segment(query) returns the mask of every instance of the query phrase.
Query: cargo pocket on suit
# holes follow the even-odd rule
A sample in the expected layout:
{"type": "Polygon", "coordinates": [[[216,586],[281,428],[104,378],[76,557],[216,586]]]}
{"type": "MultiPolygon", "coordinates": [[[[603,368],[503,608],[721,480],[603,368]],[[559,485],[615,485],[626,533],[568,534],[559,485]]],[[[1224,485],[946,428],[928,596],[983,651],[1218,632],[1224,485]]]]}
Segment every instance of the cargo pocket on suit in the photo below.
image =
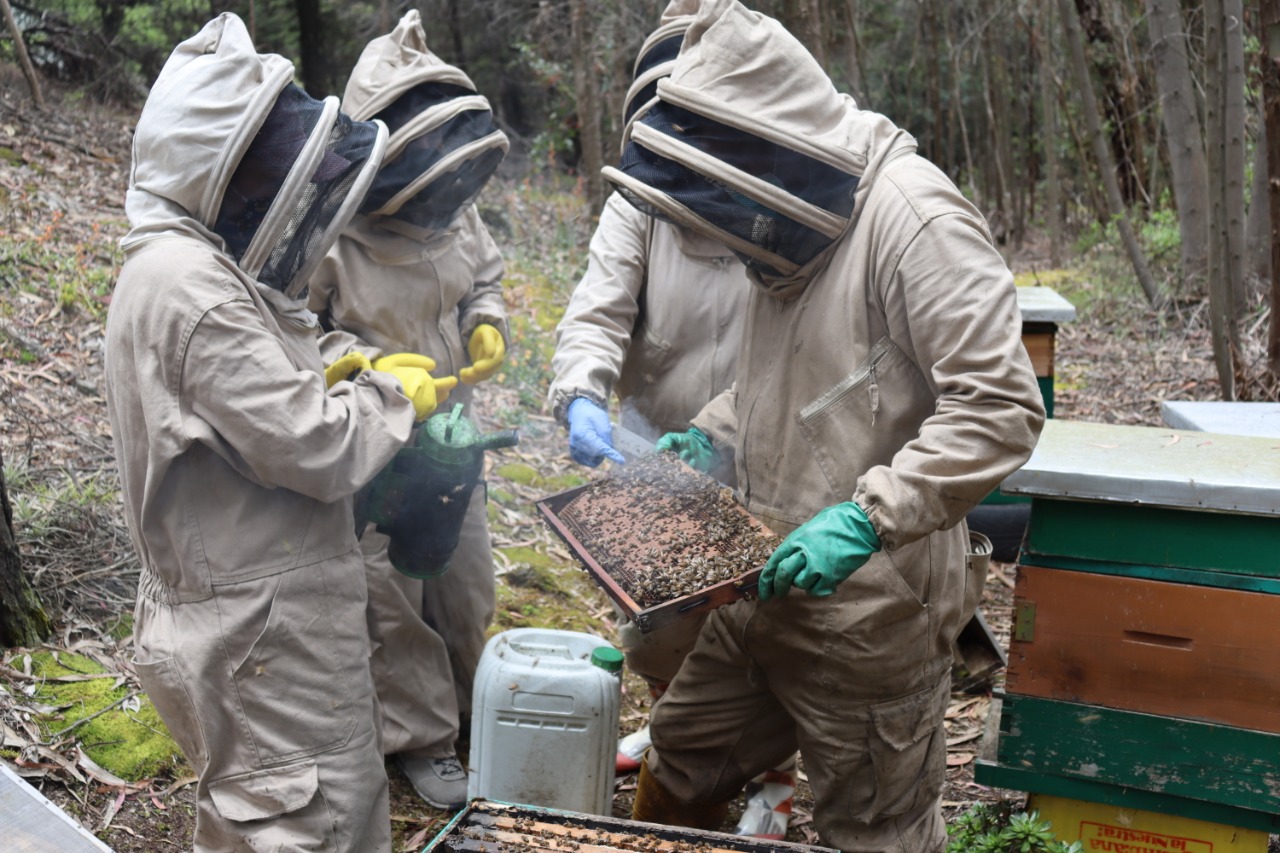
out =
{"type": "Polygon", "coordinates": [[[859,366],[802,408],[795,417],[800,431],[810,446],[814,459],[833,493],[848,501],[853,495],[858,479],[865,471],[850,463],[851,448],[857,448],[857,457],[862,460],[890,460],[902,444],[902,436],[916,434],[919,425],[933,408],[933,399],[915,366],[890,338],[882,337],[859,366]]]}
{"type": "Polygon", "coordinates": [[[940,796],[944,781],[946,748],[944,732],[941,725],[949,695],[950,682],[948,677],[937,685],[908,696],[873,706],[871,712],[870,750],[875,776],[875,793],[867,813],[857,816],[859,820],[869,822],[880,817],[907,815],[940,796]]]}
{"type": "Polygon", "coordinates": [[[619,396],[624,397],[642,396],[648,388],[657,382],[667,369],[668,356],[671,350],[670,343],[644,324],[641,329],[640,339],[633,341],[616,385],[619,396]]]}
{"type": "Polygon", "coordinates": [[[172,657],[158,661],[145,663],[135,660],[134,667],[140,683],[188,762],[198,771],[207,764],[204,736],[192,698],[186,686],[176,662],[172,657]]]}
{"type": "Polygon", "coordinates": [[[348,741],[358,724],[353,697],[361,666],[367,667],[368,639],[364,602],[347,597],[339,571],[358,568],[359,551],[341,562],[324,561],[256,582],[223,586],[220,591],[225,613],[239,616],[237,623],[224,623],[224,643],[236,664],[233,672],[236,694],[259,762],[267,763],[285,762],[337,748],[348,741]]]}
{"type": "Polygon", "coordinates": [[[336,849],[328,806],[319,790],[318,768],[312,759],[292,764],[223,778],[209,783],[209,795],[219,815],[233,826],[227,828],[227,834],[247,843],[252,850],[296,849],[300,842],[325,842],[323,847],[308,846],[307,849],[336,849]]]}

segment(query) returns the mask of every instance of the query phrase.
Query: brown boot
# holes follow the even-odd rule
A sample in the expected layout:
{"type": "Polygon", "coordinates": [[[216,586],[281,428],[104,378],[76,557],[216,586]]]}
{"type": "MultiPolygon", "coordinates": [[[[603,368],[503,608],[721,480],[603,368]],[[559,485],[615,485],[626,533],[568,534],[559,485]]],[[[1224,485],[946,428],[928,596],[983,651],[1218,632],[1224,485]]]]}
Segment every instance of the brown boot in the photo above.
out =
{"type": "Polygon", "coordinates": [[[712,831],[719,831],[728,813],[730,801],[716,802],[686,803],[679,799],[662,785],[650,772],[647,754],[641,764],[633,806],[632,820],[712,831]]]}

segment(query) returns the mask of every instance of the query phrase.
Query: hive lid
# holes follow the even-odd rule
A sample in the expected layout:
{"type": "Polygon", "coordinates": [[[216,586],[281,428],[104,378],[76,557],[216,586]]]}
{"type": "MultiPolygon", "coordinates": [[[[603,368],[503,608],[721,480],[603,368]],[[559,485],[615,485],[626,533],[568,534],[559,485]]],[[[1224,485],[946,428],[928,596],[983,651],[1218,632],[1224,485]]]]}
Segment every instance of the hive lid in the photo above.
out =
{"type": "Polygon", "coordinates": [[[1022,315],[1023,322],[1050,322],[1057,323],[1073,321],[1076,317],[1076,308],[1052,288],[1041,286],[1016,287],[1018,305],[1022,315]]]}
{"type": "Polygon", "coordinates": [[[1163,401],[1162,406],[1162,420],[1170,426],[1179,429],[1211,432],[1229,435],[1260,436],[1280,438],[1280,403],[1224,401],[1163,401]]]}
{"type": "Polygon", "coordinates": [[[1030,461],[1003,481],[1002,491],[1009,494],[1117,502],[1175,508],[1187,508],[1261,515],[1280,515],[1280,440],[1273,438],[1235,436],[1161,428],[1102,424],[1048,419],[1030,461]]]}

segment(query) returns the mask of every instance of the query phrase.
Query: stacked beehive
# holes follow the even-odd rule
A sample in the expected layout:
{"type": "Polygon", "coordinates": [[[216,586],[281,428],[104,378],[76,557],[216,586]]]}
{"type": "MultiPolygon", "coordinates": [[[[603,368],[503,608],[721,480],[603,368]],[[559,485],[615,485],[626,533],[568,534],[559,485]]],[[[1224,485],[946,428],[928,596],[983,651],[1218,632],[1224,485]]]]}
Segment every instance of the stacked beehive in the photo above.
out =
{"type": "Polygon", "coordinates": [[[1060,838],[1085,841],[1085,850],[1146,851],[1266,851],[1268,832],[1280,832],[1280,492],[1280,439],[1082,423],[1048,421],[1033,459],[1004,483],[1004,490],[1032,497],[1031,523],[1019,562],[1008,676],[998,723],[975,773],[980,783],[1032,792],[1033,805],[1054,821],[1060,838]]]}

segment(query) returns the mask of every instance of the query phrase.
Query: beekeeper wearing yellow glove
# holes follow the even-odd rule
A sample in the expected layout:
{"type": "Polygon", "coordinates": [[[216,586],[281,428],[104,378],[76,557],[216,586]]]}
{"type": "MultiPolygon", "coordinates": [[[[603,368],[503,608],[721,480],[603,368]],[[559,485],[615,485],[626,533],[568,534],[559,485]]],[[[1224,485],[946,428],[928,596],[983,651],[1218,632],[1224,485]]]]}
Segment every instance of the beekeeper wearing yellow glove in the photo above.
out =
{"type": "MultiPolygon", "coordinates": [[[[506,354],[507,324],[501,288],[503,261],[473,202],[507,152],[508,140],[494,125],[489,105],[462,71],[441,61],[427,47],[418,11],[409,11],[391,33],[373,40],[365,49],[348,81],[342,104],[351,115],[382,120],[391,131],[387,157],[361,210],[312,280],[310,305],[328,331],[320,345],[332,363],[361,352],[376,372],[396,353],[419,353],[432,361],[430,387],[440,405],[471,402],[475,385],[499,372],[506,354]]],[[[382,712],[383,751],[394,757],[423,799],[437,808],[458,808],[466,801],[467,775],[456,751],[461,728],[468,724],[473,678],[494,611],[494,571],[482,489],[476,489],[447,573],[421,581],[396,572],[387,556],[388,539],[370,526],[360,538],[368,572],[373,677],[382,712]]]]}
{"type": "Polygon", "coordinates": [[[340,113],[337,99],[315,100],[293,84],[295,69],[283,56],[257,53],[244,22],[227,12],[174,49],[153,85],[136,125],[126,207],[130,228],[106,326],[106,394],[125,516],[140,563],[134,630],[134,665],[139,680],[196,775],[194,833],[173,846],[204,853],[284,849],[360,853],[391,853],[388,783],[377,724],[366,614],[366,574],[352,525],[352,496],[396,455],[435,389],[423,367],[353,373],[362,363],[346,363],[344,379],[326,385],[314,314],[307,309],[306,288],[312,273],[371,185],[386,147],[387,129],[376,122],[354,122],[340,113]]]}

